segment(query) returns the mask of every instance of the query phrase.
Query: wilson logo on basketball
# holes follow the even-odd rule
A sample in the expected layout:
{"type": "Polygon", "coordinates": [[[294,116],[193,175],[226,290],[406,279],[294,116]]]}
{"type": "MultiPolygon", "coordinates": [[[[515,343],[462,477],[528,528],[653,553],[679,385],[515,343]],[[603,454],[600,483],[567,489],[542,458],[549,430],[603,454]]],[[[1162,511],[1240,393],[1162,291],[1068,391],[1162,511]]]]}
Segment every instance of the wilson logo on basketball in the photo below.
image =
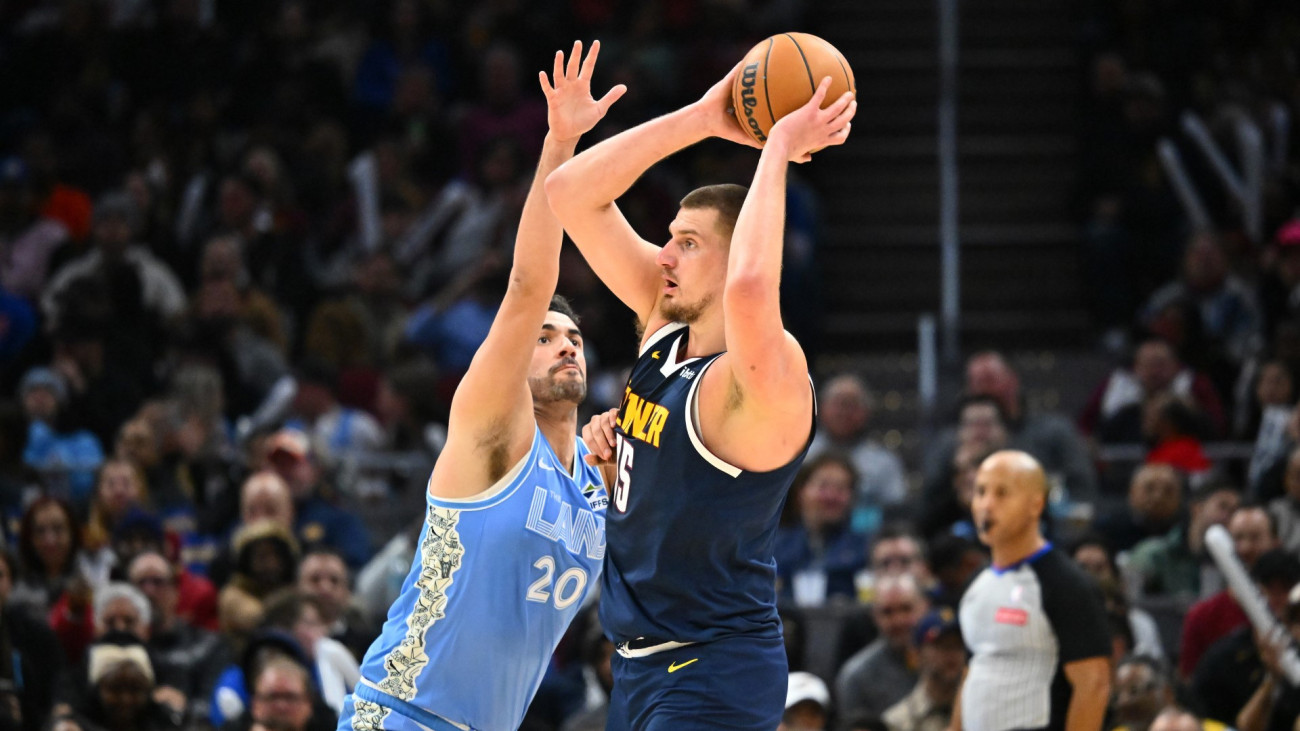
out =
{"type": "Polygon", "coordinates": [[[755,88],[759,63],[755,62],[744,66],[741,78],[741,100],[746,122],[752,133],[759,142],[765,142],[767,138],[762,130],[760,125],[754,116],[754,108],[758,103],[755,93],[755,88]]]}

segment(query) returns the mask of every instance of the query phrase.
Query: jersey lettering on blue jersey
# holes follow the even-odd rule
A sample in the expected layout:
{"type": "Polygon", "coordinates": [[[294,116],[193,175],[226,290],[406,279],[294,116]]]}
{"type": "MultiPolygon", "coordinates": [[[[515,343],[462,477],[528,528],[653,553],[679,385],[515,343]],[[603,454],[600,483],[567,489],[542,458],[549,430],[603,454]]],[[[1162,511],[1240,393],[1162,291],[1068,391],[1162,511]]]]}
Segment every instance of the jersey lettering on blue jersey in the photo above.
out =
{"type": "Polygon", "coordinates": [[[569,552],[576,555],[584,550],[588,558],[595,560],[603,559],[606,545],[604,519],[587,510],[580,510],[575,514],[573,506],[545,488],[539,486],[535,488],[526,524],[527,529],[565,546],[569,552]],[[549,523],[544,517],[548,504],[553,502],[558,504],[553,521],[549,523]]]}
{"type": "Polygon", "coordinates": [[[404,586],[380,635],[362,660],[362,682],[369,690],[353,696],[351,712],[340,719],[340,728],[356,731],[409,727],[421,717],[409,717],[411,708],[422,709],[452,723],[475,729],[517,728],[542,679],[558,641],[598,581],[607,549],[605,509],[608,501],[598,469],[585,463],[586,447],[576,436],[573,469],[565,469],[539,429],[535,429],[532,448],[496,485],[472,498],[456,500],[427,496],[426,524],[404,586]]]}

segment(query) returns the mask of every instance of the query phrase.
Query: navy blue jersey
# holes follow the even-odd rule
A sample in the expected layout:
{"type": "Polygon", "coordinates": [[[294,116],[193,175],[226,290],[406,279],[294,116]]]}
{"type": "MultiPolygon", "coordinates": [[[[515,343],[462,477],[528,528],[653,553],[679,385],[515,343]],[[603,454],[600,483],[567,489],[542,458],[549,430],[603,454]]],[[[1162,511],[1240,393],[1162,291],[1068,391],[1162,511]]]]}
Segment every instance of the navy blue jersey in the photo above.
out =
{"type": "Polygon", "coordinates": [[[686,351],[687,325],[676,323],[663,327],[648,340],[632,370],[619,413],[616,462],[618,475],[606,515],[608,545],[599,614],[606,632],[615,643],[644,637],[679,642],[706,642],[734,636],[778,637],[782,633],[776,609],[774,542],[778,521],[787,491],[806,454],[806,449],[784,467],[763,473],[746,472],[727,463],[705,448],[698,431],[697,391],[705,371],[722,354],[678,360],[686,351]]]}

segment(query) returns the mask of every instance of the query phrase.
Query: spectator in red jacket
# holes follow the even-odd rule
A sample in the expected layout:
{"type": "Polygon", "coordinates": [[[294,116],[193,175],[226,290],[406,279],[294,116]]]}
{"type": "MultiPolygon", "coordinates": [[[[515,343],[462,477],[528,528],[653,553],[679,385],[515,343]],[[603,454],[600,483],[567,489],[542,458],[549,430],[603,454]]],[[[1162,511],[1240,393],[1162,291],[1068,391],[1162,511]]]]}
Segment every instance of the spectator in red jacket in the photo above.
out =
{"type": "MultiPolygon", "coordinates": [[[[1227,589],[1192,605],[1185,617],[1180,641],[1179,674],[1184,681],[1190,681],[1198,663],[1206,651],[1217,641],[1239,627],[1245,626],[1248,620],[1244,612],[1227,589]]],[[[1276,523],[1263,507],[1250,505],[1237,508],[1227,523],[1227,529],[1232,537],[1236,553],[1248,571],[1252,569],[1257,559],[1266,552],[1279,547],[1276,523]]]]}

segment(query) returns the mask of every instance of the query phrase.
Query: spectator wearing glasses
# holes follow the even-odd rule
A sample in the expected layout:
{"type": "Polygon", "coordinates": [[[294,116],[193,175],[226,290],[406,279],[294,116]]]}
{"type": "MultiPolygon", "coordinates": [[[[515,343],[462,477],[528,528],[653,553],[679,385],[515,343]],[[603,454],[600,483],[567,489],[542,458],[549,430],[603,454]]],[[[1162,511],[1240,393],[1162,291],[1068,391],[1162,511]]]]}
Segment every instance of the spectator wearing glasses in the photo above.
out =
{"type": "Polygon", "coordinates": [[[149,636],[146,645],[156,666],[160,682],[178,689],[187,700],[186,715],[190,718],[207,718],[208,704],[220,672],[230,661],[228,648],[216,633],[190,625],[178,615],[180,596],[176,569],[159,553],[150,551],[138,554],[128,567],[128,579],[149,601],[152,618],[149,636]]]}
{"type": "Polygon", "coordinates": [[[222,726],[221,731],[261,731],[268,728],[277,731],[333,731],[338,719],[319,705],[306,668],[294,661],[280,656],[275,656],[263,662],[253,675],[251,705],[244,714],[222,726]]]}
{"type": "Polygon", "coordinates": [[[887,525],[878,532],[874,538],[869,557],[870,569],[876,578],[907,573],[911,575],[924,590],[930,585],[932,579],[926,563],[925,546],[921,539],[908,528],[898,525],[887,525]]]}

